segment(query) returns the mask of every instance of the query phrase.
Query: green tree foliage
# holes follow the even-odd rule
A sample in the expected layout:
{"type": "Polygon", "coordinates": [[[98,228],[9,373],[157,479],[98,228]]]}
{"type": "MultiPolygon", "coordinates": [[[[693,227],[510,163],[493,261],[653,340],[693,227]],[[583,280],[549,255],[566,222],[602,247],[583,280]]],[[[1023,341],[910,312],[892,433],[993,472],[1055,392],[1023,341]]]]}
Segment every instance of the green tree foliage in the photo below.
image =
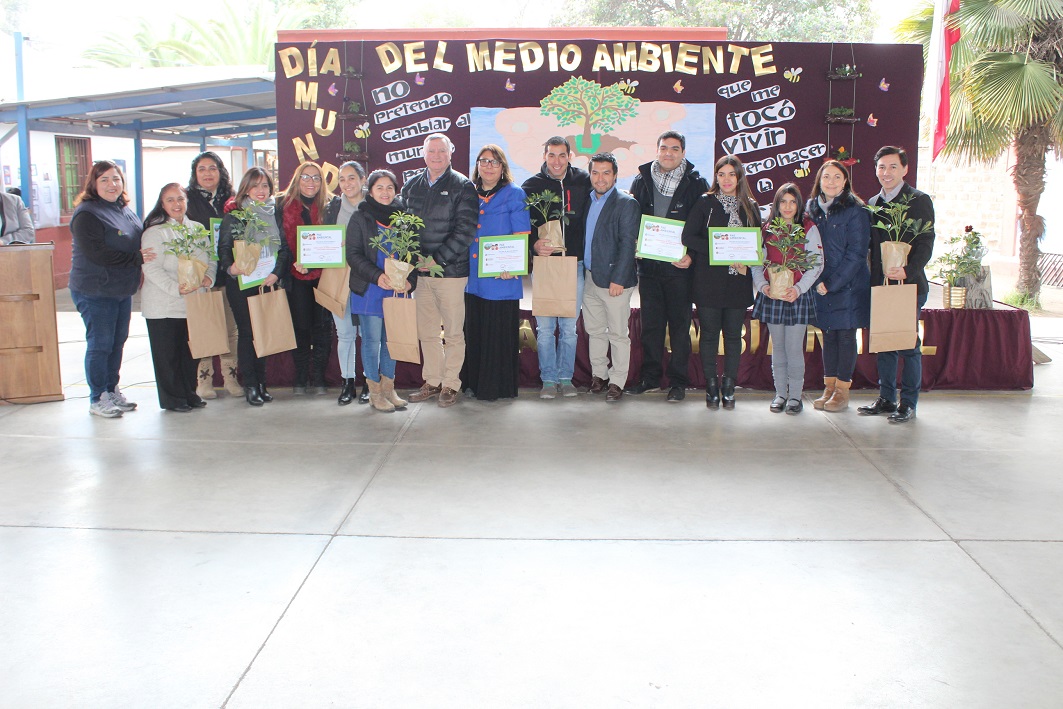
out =
{"type": "MultiPolygon", "coordinates": [[[[1038,242],[1046,226],[1037,211],[1044,188],[1047,153],[1063,149],[1063,3],[1058,0],[963,0],[958,13],[949,22],[960,29],[960,41],[954,46],[951,73],[951,114],[944,154],[975,162],[992,162],[1013,145],[1016,155],[1013,176],[1020,214],[1019,278],[1016,287],[1021,296],[1036,303],[1039,299],[1041,280],[1037,266],[1038,242]]],[[[933,3],[928,2],[898,27],[898,39],[923,43],[925,56],[932,32],[933,3]]]]}
{"type": "Polygon", "coordinates": [[[876,20],[870,0],[590,0],[585,3],[570,3],[560,15],[552,20],[552,25],[708,27],[727,27],[729,39],[739,41],[778,41],[865,42],[871,40],[876,20]]]}
{"type": "Polygon", "coordinates": [[[579,124],[583,126],[583,146],[589,146],[592,141],[592,128],[604,132],[614,128],[627,119],[635,116],[639,100],[625,94],[615,85],[606,86],[578,77],[572,77],[563,84],[554,88],[541,102],[541,115],[553,115],[561,126],[579,124]]]}

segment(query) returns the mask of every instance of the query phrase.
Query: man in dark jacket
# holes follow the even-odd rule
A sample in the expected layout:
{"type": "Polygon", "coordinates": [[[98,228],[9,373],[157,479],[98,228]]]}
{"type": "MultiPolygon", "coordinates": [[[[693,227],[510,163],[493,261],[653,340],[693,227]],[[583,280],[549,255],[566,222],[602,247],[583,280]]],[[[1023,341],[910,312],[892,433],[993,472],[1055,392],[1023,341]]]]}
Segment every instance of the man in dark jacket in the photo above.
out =
{"type": "MultiPolygon", "coordinates": [[[[639,258],[638,265],[642,354],[643,358],[639,380],[625,391],[635,394],[657,389],[661,386],[666,326],[671,346],[671,356],[667,372],[669,384],[668,402],[677,402],[685,398],[685,388],[689,384],[688,369],[691,347],[690,332],[691,318],[690,272],[691,258],[687,256],[673,263],[639,258]]],[[[657,139],[658,154],[654,161],[641,165],[630,189],[632,196],[638,201],[642,214],[684,222],[697,199],[708,190],[708,183],[685,157],[685,136],[675,131],[667,131],[657,139]]]]}
{"type": "MultiPolygon", "coordinates": [[[[921,384],[921,342],[918,338],[913,349],[877,353],[877,365],[880,388],[879,396],[872,404],[858,408],[859,413],[865,415],[889,414],[889,423],[904,423],[914,418],[921,384]],[[900,404],[897,404],[897,379],[899,358],[904,360],[901,382],[900,404]]],[[[900,201],[909,205],[904,219],[932,225],[934,218],[934,207],[931,198],[904,181],[908,168],[908,159],[904,149],[886,145],[875,154],[876,171],[882,190],[868,201],[873,206],[883,206],[900,201]]],[[[890,238],[885,230],[872,227],[870,244],[871,286],[881,286],[887,278],[918,286],[917,307],[921,310],[927,299],[929,287],[924,270],[932,255],[935,237],[933,226],[929,230],[916,235],[910,227],[901,231],[901,240],[911,246],[906,265],[884,272],[880,245],[890,238]]]]}
{"type": "Polygon", "coordinates": [[[589,205],[585,213],[585,233],[584,264],[587,280],[582,308],[592,371],[591,393],[606,392],[606,402],[617,402],[621,398],[628,376],[630,354],[629,322],[631,294],[637,282],[635,254],[640,215],[638,204],[631,196],[616,189],[618,166],[612,153],[601,153],[591,157],[590,174],[592,189],[589,205]]]}
{"type": "MultiPolygon", "coordinates": [[[[226,202],[233,196],[233,186],[229,173],[220,157],[214,152],[206,151],[197,155],[192,162],[191,173],[187,188],[187,217],[210,230],[210,219],[222,219],[226,202]]],[[[219,357],[219,366],[226,391],[231,395],[243,397],[244,393],[237,379],[237,364],[236,353],[238,332],[227,297],[223,299],[230,352],[219,357]]],[[[200,359],[197,380],[197,395],[204,399],[214,399],[216,395],[213,384],[213,357],[200,359]]],[[[229,275],[219,268],[213,289],[224,291],[229,275]]]]}
{"type": "MultiPolygon", "coordinates": [[[[577,275],[576,317],[536,317],[537,331],[537,350],[543,387],[539,398],[554,399],[559,390],[564,397],[574,397],[578,392],[572,384],[576,353],[576,326],[584,288],[583,260],[584,238],[584,223],[581,217],[590,196],[591,185],[588,173],[570,164],[571,148],[566,138],[556,136],[545,141],[542,171],[523,182],[522,189],[529,195],[550,191],[562,200],[560,205],[552,205],[548,213],[552,218],[556,210],[565,246],[565,251],[556,251],[556,255],[574,256],[578,258],[577,275]]],[[[529,241],[533,256],[555,256],[555,248],[545,239],[539,239],[538,228],[545,223],[542,214],[531,208],[530,215],[534,229],[529,241]]]]}
{"type": "Polygon", "coordinates": [[[444,278],[423,278],[419,279],[417,316],[419,337],[424,359],[421,373],[425,381],[420,390],[407,397],[412,402],[421,402],[438,396],[438,406],[447,407],[456,403],[461,390],[460,373],[465,355],[464,325],[465,315],[464,293],[469,273],[469,249],[477,229],[478,197],[471,180],[450,167],[454,144],[443,133],[433,133],[426,138],[423,147],[426,169],[403,185],[401,195],[409,212],[423,219],[425,226],[421,233],[420,248],[429,265],[443,266],[444,278]],[[443,327],[445,347],[439,339],[440,322],[443,327]]]}

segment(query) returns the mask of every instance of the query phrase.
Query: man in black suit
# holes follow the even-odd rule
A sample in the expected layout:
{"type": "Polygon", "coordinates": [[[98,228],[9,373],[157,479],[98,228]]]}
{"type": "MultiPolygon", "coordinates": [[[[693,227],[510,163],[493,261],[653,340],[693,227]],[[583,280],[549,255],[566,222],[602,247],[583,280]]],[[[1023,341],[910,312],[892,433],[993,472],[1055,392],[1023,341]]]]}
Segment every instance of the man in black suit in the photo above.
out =
{"type": "MultiPolygon", "coordinates": [[[[928,297],[928,283],[924,270],[932,255],[935,236],[933,227],[934,207],[931,198],[904,181],[908,168],[908,158],[904,149],[893,146],[883,146],[875,155],[877,177],[882,187],[881,192],[870,199],[868,204],[880,206],[900,201],[909,205],[904,218],[931,225],[931,229],[916,235],[910,227],[901,231],[901,240],[911,246],[905,267],[892,268],[884,274],[880,244],[890,238],[884,229],[871,227],[871,285],[881,285],[888,279],[918,285],[917,307],[921,310],[928,297]]],[[[889,414],[889,423],[905,423],[915,417],[922,376],[921,357],[921,342],[918,338],[913,349],[878,353],[877,364],[880,388],[879,397],[870,405],[859,407],[858,412],[863,415],[889,414]],[[897,403],[897,379],[899,358],[904,360],[901,382],[900,404],[897,403]]]]}
{"type": "Polygon", "coordinates": [[[585,329],[588,335],[589,355],[592,371],[591,394],[606,392],[606,402],[619,402],[627,379],[630,356],[629,320],[631,295],[636,284],[635,252],[641,213],[636,199],[616,189],[618,165],[612,153],[598,153],[591,158],[589,169],[592,189],[585,215],[585,242],[583,263],[586,270],[586,281],[582,308],[585,329]],[[612,367],[608,367],[611,356],[612,367]]]}

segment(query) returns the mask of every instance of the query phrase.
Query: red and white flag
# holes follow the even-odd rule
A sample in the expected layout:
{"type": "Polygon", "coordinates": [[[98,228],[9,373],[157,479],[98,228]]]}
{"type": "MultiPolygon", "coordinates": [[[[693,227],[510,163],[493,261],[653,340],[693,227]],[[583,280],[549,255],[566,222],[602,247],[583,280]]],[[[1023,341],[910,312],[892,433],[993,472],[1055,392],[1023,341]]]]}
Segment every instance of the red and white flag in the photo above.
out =
{"type": "Polygon", "coordinates": [[[945,145],[947,129],[950,118],[950,75],[949,71],[953,45],[960,39],[960,29],[947,27],[947,17],[957,12],[960,6],[960,0],[935,0],[932,32],[929,49],[924,87],[924,105],[928,117],[932,144],[932,161],[936,159],[945,145]]]}

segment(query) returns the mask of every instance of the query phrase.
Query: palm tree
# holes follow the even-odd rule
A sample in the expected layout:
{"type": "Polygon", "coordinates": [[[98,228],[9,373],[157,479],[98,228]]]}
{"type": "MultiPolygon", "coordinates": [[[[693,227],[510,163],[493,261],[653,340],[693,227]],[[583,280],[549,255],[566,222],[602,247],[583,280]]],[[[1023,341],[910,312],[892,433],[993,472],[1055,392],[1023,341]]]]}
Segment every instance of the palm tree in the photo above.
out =
{"type": "MultiPolygon", "coordinates": [[[[962,33],[954,48],[951,69],[951,117],[943,152],[973,162],[991,163],[1013,144],[1017,155],[1012,177],[1018,197],[1021,228],[1019,244],[1019,276],[1016,288],[1023,300],[1035,306],[1039,305],[1041,279],[1037,264],[1040,240],[1046,224],[1036,211],[1045,186],[1046,159],[1049,151],[1063,149],[1063,0],[962,0],[959,11],[948,21],[962,33]]],[[[900,40],[923,43],[925,57],[931,36],[933,1],[929,1],[897,27],[900,40]]]]}

